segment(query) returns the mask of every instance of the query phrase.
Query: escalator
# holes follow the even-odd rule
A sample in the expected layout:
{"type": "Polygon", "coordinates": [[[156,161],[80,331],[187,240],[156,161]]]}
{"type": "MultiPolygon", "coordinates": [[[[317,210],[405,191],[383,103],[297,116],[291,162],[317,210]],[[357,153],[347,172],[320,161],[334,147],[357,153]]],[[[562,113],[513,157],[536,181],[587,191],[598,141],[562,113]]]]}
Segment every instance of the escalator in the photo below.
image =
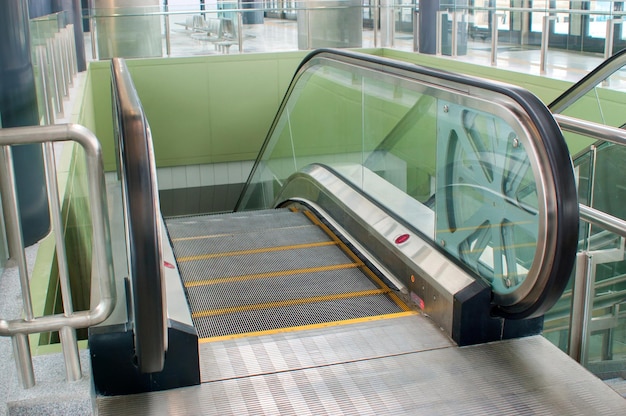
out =
{"type": "Polygon", "coordinates": [[[187,293],[194,323],[201,341],[218,337],[318,324],[392,314],[401,314],[409,308],[340,240],[308,210],[284,209],[264,210],[229,214],[169,219],[167,226],[187,293]]]}
{"type": "MultiPolygon", "coordinates": [[[[98,414],[416,414],[484,414],[615,413],[624,409],[623,400],[587,374],[540,336],[544,314],[561,295],[571,270],[577,242],[578,214],[573,173],[562,135],[547,109],[535,97],[521,89],[352,52],[320,50],[308,56],[297,71],[233,213],[179,217],[153,220],[153,227],[163,238],[163,268],[179,276],[190,318],[173,319],[171,298],[167,297],[165,322],[141,300],[142,289],[131,288],[135,322],[121,329],[136,339],[125,346],[126,362],[97,365],[92,345],[92,367],[129,367],[123,377],[144,389],[112,393],[121,383],[120,377],[96,380],[98,414]],[[142,352],[137,346],[154,345],[146,338],[138,341],[133,329],[144,325],[168,329],[162,355],[142,352]],[[191,327],[196,335],[196,344],[180,341],[176,331],[189,334],[191,327]],[[197,361],[197,379],[180,377],[197,361]],[[162,364],[162,370],[141,370],[154,364],[162,364]]],[[[155,276],[132,271],[130,286],[150,286],[155,276]]],[[[113,329],[99,332],[100,353],[112,349],[113,329]]],[[[121,186],[128,204],[140,194],[127,178],[121,186]]],[[[129,140],[132,129],[118,128],[121,141],[129,140]]],[[[149,245],[138,232],[131,245],[149,245]]],[[[151,145],[141,147],[150,165],[151,145]]],[[[152,336],[160,344],[163,334],[155,329],[152,336]]],[[[120,159],[131,146],[121,144],[120,159]]]]}

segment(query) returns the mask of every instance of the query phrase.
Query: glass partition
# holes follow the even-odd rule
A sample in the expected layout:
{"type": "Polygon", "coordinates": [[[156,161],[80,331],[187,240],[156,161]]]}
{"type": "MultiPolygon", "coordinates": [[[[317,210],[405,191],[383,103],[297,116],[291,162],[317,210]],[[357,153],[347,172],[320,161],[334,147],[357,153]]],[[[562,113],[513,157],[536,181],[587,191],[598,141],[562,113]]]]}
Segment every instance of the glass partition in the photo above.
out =
{"type": "Polygon", "coordinates": [[[111,7],[109,2],[96,2],[88,11],[93,52],[99,60],[112,56],[144,57],[163,56],[183,56],[304,50],[328,47],[388,47],[401,50],[447,55],[479,64],[517,67],[524,64],[532,74],[543,74],[544,62],[547,67],[546,75],[576,81],[607,57],[626,47],[626,34],[623,23],[626,15],[621,2],[607,1],[543,1],[527,3],[518,0],[468,1],[441,1],[436,9],[413,0],[394,0],[386,2],[344,0],[256,1],[231,1],[158,4],[153,0],[141,0],[152,6],[111,7]],[[577,55],[579,59],[566,59],[564,52],[577,55]]]}
{"type": "MultiPolygon", "coordinates": [[[[479,82],[441,74],[429,75],[429,70],[414,67],[417,74],[401,69],[362,57],[366,64],[348,59],[333,59],[333,54],[321,53],[310,58],[297,75],[262,151],[240,204],[240,208],[249,209],[274,206],[279,190],[289,179],[290,175],[313,163],[325,165],[376,202],[489,283],[499,305],[512,306],[533,294],[533,282],[550,256],[547,251],[554,250],[555,234],[546,234],[556,216],[554,201],[556,189],[546,182],[546,160],[541,154],[543,145],[537,141],[547,127],[554,136],[545,140],[564,144],[553,119],[545,119],[545,125],[537,126],[517,116],[516,111],[526,112],[512,98],[484,87],[479,82]]],[[[564,179],[561,190],[569,198],[575,198],[573,178],[567,152],[561,155],[564,179]]],[[[533,97],[532,102],[544,111],[548,111],[533,97]]]]}

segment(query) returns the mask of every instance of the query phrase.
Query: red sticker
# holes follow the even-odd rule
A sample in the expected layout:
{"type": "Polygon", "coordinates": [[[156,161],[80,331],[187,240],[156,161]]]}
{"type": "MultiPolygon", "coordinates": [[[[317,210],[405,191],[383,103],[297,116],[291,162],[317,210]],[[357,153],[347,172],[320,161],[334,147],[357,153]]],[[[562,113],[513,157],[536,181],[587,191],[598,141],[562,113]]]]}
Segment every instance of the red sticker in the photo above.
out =
{"type": "Polygon", "coordinates": [[[175,266],[172,264],[166,261],[163,262],[163,263],[165,267],[172,269],[175,269],[175,266]]]}
{"type": "Polygon", "coordinates": [[[396,245],[400,245],[400,244],[404,243],[409,240],[410,236],[409,234],[403,234],[399,236],[394,240],[396,245]]]}

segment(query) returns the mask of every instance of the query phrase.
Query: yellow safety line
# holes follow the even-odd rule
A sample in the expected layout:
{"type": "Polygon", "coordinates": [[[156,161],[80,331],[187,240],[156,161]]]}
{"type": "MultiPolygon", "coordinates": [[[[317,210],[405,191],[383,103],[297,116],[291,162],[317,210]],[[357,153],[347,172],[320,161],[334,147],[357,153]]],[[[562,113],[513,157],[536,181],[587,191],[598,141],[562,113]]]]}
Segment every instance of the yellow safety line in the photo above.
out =
{"type": "Polygon", "coordinates": [[[387,319],[391,319],[420,314],[416,311],[405,311],[407,312],[402,312],[351,319],[345,320],[322,323],[268,330],[220,336],[214,337],[200,338],[198,343],[206,343],[252,337],[300,331],[324,328],[375,321],[387,319]]]}
{"type": "Polygon", "coordinates": [[[257,310],[278,308],[282,307],[307,304],[326,301],[330,301],[377,295],[389,293],[390,289],[376,289],[364,291],[344,293],[312,297],[308,298],[294,299],[256,304],[238,306],[204,311],[199,311],[192,313],[192,318],[200,318],[227,314],[232,313],[244,312],[257,310]]]}
{"type": "Polygon", "coordinates": [[[341,249],[354,261],[358,264],[362,271],[380,287],[389,290],[388,295],[402,310],[406,311],[410,310],[409,306],[404,303],[398,296],[391,292],[387,285],[368,267],[360,259],[343,241],[336,236],[334,232],[311,213],[308,211],[303,212],[313,223],[321,228],[330,238],[334,240],[341,249]]]}
{"type": "Polygon", "coordinates": [[[201,286],[233,282],[249,280],[284,276],[294,274],[311,273],[327,271],[339,270],[343,269],[356,268],[360,266],[359,264],[349,263],[345,263],[343,264],[339,264],[299,269],[284,270],[278,271],[254,274],[219,278],[187,282],[184,284],[186,288],[201,286]]]}
{"type": "Polygon", "coordinates": [[[292,245],[271,247],[266,247],[254,249],[217,253],[211,253],[193,256],[182,257],[177,259],[179,263],[191,261],[206,260],[208,259],[225,257],[241,255],[245,255],[274,252],[279,251],[302,249],[320,247],[332,245],[336,245],[335,241],[325,241],[323,242],[309,243],[292,245]]]}
{"type": "MultiPolygon", "coordinates": [[[[246,234],[228,233],[222,233],[220,234],[215,234],[195,236],[185,237],[172,238],[171,240],[173,243],[183,241],[187,241],[207,239],[217,238],[224,237],[242,235],[246,234]]],[[[301,228],[312,227],[309,225],[298,225],[300,226],[295,226],[283,227],[284,230],[286,228],[291,229],[296,229],[301,228]]],[[[261,230],[256,230],[259,231],[261,230]]]]}
{"type": "Polygon", "coordinates": [[[221,237],[233,236],[236,234],[228,233],[223,233],[221,234],[203,235],[197,236],[185,237],[173,238],[171,239],[172,243],[183,241],[199,240],[204,239],[218,238],[221,237]]]}

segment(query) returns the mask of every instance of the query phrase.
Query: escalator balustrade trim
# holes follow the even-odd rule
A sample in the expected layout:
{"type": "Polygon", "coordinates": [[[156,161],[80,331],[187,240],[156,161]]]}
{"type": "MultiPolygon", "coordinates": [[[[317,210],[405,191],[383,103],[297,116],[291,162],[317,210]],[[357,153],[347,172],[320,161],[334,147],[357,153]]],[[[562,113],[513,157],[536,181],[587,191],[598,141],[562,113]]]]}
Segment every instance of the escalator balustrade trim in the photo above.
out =
{"type": "Polygon", "coordinates": [[[184,221],[173,219],[176,227],[168,228],[192,313],[192,317],[202,343],[238,338],[350,324],[416,314],[338,237],[323,223],[307,210],[282,209],[198,217],[187,217],[184,221]],[[229,219],[237,223],[233,233],[226,229],[226,223],[229,219]],[[273,226],[273,215],[280,217],[281,224],[273,226]],[[295,216],[286,220],[286,214],[295,216]],[[214,227],[217,233],[210,234],[214,227]]]}

